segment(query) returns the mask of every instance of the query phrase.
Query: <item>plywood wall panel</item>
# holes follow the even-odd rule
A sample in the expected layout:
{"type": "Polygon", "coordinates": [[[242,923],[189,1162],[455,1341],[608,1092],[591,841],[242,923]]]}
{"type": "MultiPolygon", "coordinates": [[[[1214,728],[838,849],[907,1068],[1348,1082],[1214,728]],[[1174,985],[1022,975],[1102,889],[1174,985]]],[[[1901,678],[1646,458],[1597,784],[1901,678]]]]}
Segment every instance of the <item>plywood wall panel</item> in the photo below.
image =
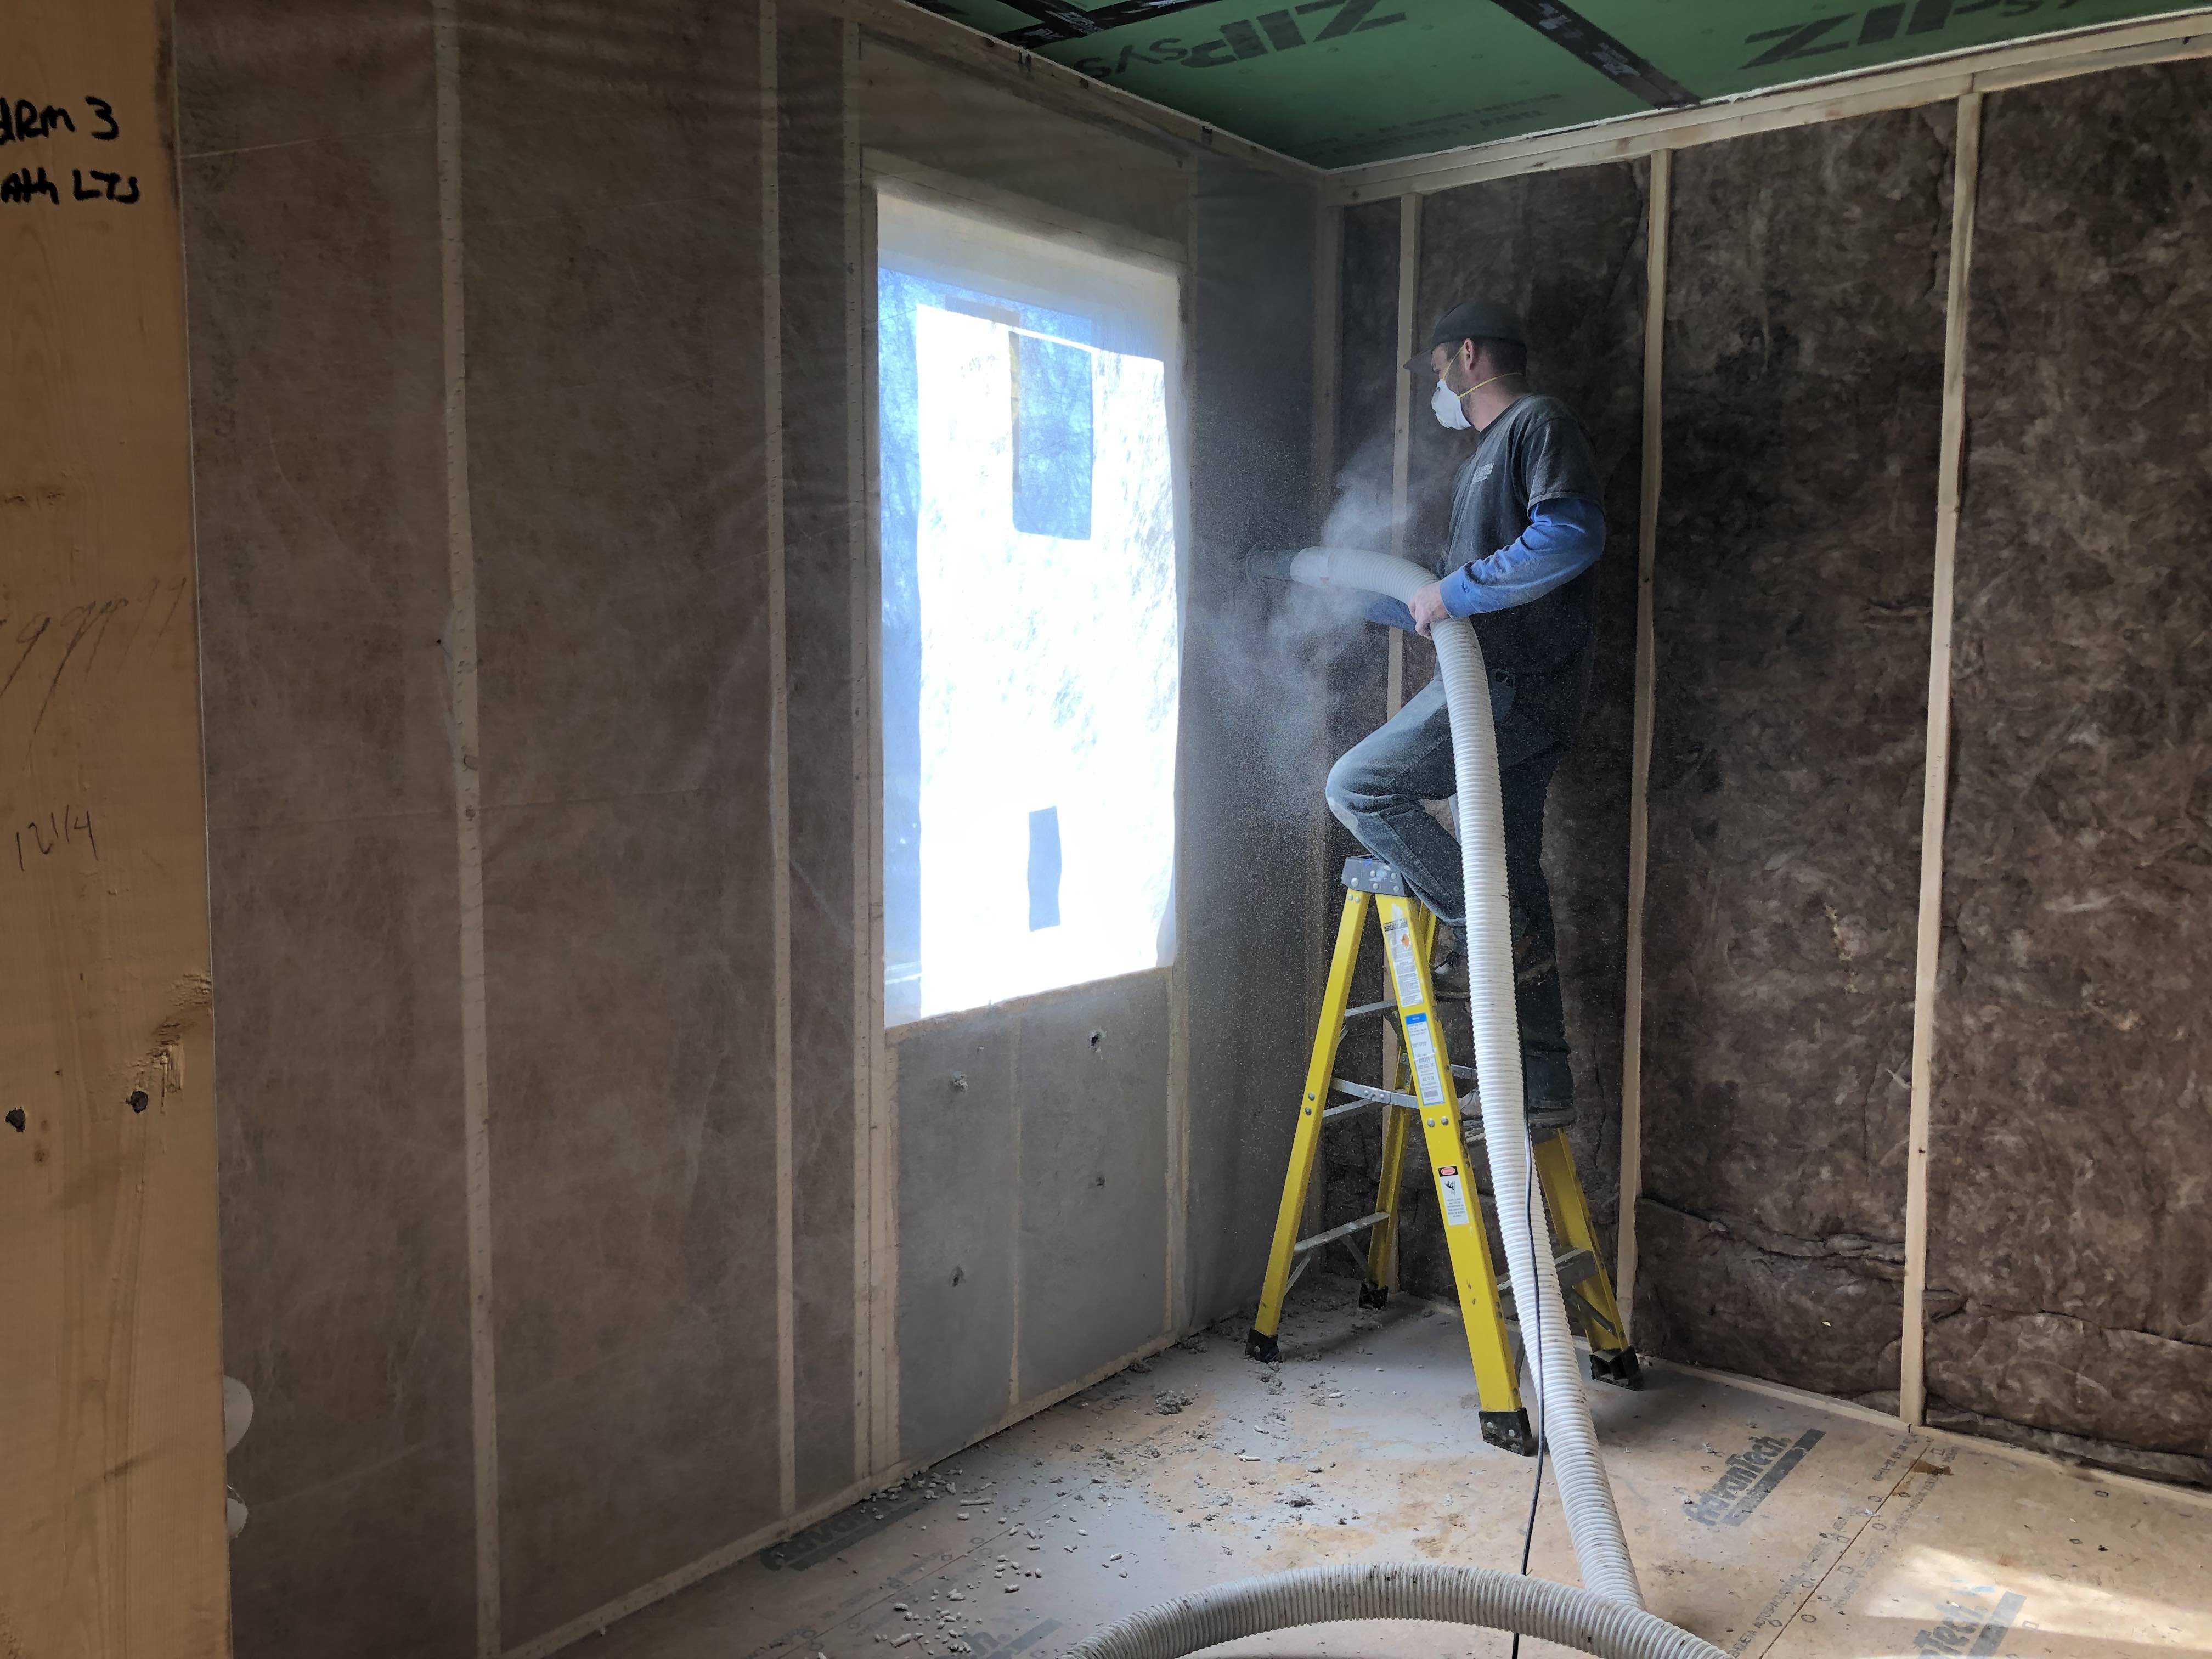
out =
{"type": "Polygon", "coordinates": [[[0,678],[0,808],[10,827],[0,858],[0,1648],[43,1659],[218,1659],[228,1650],[222,1486],[216,1121],[183,280],[168,6],[149,0],[20,0],[0,12],[0,51],[16,102],[0,241],[9,297],[0,323],[0,610],[9,658],[0,678]],[[27,134],[23,108],[60,112],[27,134]],[[92,170],[116,174],[113,200],[92,170]]]}
{"type": "Polygon", "coordinates": [[[1904,1175],[1952,128],[1947,111],[1887,114],[1686,150],[1677,159],[1665,354],[1665,465],[1656,573],[1656,693],[1651,787],[1638,1338],[1656,1349],[1833,1393],[1876,1393],[1897,1385],[1904,1175]]]}
{"type": "Polygon", "coordinates": [[[1954,757],[1930,1176],[1929,1381],[1932,1416],[2010,1437],[2050,1431],[2170,1455],[2175,1472],[2212,1481],[2212,1218],[2204,1203],[2205,988],[2212,981],[2212,681],[2203,647],[2212,610],[2201,541],[2212,502],[2203,389],[2212,369],[2212,210],[2201,181],[2212,165],[2211,71],[2196,63],[2094,76],[1998,95],[1986,107],[1969,347],[1970,446],[1960,542],[1954,757]]]}

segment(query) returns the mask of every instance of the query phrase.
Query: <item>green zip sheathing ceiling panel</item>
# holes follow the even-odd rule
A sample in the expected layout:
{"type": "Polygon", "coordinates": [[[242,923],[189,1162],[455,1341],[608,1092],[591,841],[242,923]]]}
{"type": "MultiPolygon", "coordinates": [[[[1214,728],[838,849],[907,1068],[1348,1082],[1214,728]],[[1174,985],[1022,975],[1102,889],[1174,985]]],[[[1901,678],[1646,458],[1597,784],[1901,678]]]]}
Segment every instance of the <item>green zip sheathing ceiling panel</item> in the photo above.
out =
{"type": "Polygon", "coordinates": [[[1068,0],[931,0],[927,8],[1250,140],[1325,168],[1348,167],[1567,127],[2034,36],[2191,10],[2166,0],[1891,0],[1856,7],[1834,0],[1112,0],[1086,6],[1068,0]]]}
{"type": "Polygon", "coordinates": [[[2160,0],[1917,0],[1865,5],[1809,0],[1574,0],[1577,13],[1663,64],[1704,99],[1729,96],[1810,78],[1869,70],[1929,55],[1992,46],[2045,33],[2104,25],[2187,9],[2160,0]]]}
{"type": "Polygon", "coordinates": [[[1216,3],[1046,48],[1048,55],[1115,85],[1318,166],[1334,167],[1443,149],[1492,137],[1633,114],[1651,106],[1522,24],[1480,1],[1393,6],[1352,0],[1271,8],[1250,0],[1217,0],[1216,3]]]}

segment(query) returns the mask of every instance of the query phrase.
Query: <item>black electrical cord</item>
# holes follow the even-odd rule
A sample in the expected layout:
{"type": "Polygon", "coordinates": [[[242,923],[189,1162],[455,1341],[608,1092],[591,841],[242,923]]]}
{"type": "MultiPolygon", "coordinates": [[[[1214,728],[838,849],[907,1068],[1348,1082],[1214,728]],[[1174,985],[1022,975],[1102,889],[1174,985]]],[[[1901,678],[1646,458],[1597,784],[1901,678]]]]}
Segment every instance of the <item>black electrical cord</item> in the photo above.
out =
{"type": "MultiPolygon", "coordinates": [[[[1534,1346],[1528,1350],[1529,1377],[1536,1405],[1537,1459],[1520,1566],[1521,1577],[1528,1577],[1533,1547],[1533,1537],[1542,1485],[1543,1469],[1548,1447],[1544,1433],[1541,1358],[1541,1305],[1540,1297],[1531,1314],[1534,1327],[1534,1346]]],[[[1524,1214],[1527,1222],[1528,1250],[1533,1268],[1534,1253],[1534,1218],[1532,1207],[1534,1167],[1533,1138],[1528,1139],[1528,1171],[1524,1187],[1524,1214]]],[[[1510,1651],[1514,1659],[1519,1659],[1521,1636],[1515,1633],[1510,1651]]]]}

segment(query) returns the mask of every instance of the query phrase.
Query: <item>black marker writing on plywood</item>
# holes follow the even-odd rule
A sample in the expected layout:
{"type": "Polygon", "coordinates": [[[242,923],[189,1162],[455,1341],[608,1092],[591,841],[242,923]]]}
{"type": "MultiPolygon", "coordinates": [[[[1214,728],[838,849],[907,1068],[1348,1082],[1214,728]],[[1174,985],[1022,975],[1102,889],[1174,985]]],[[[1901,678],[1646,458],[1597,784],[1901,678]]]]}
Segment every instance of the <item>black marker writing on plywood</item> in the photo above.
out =
{"type": "MultiPolygon", "coordinates": [[[[124,171],[71,165],[64,180],[59,156],[51,172],[46,163],[27,161],[0,169],[0,205],[49,205],[94,202],[133,206],[142,199],[137,176],[124,171]]],[[[58,104],[40,99],[0,96],[0,146],[75,139],[86,143],[114,143],[122,134],[110,100],[93,94],[58,104]],[[84,115],[82,124],[71,104],[84,115]]]]}

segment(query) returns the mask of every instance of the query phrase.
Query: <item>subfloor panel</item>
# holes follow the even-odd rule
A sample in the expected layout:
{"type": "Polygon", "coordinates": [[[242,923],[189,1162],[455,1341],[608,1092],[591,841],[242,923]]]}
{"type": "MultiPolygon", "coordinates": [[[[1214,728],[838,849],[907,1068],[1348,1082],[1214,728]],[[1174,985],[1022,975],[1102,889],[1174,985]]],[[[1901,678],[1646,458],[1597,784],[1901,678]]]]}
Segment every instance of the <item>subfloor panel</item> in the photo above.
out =
{"type": "MultiPolygon", "coordinates": [[[[1282,1364],[1262,1368],[1243,1357],[1241,1325],[1195,1337],[812,1530],[627,1620],[576,1650],[597,1659],[938,1659],[1056,1654],[1126,1612],[1226,1579],[1324,1563],[1431,1559],[1511,1570],[1519,1564],[1534,1465],[1480,1442],[1472,1379],[1457,1317],[1418,1301],[1358,1314],[1347,1284],[1303,1286],[1284,1325],[1282,1364]]],[[[1885,1423],[1670,1369],[1656,1369],[1638,1394],[1592,1385],[1589,1398],[1631,1545],[1651,1607],[1734,1654],[1787,1659],[1875,1659],[1959,1652],[2047,1659],[2212,1654],[2212,1505],[2201,1498],[1925,1440],[1885,1423]]],[[[1509,1638],[1437,1625],[1344,1625],[1256,1638],[1223,1650],[1245,1656],[1504,1656],[1509,1638]]],[[[1548,1479],[1538,1505],[1530,1571],[1573,1582],[1572,1549],[1548,1479]]],[[[1528,1641],[1530,1656],[1568,1651],[1528,1641]]]]}

